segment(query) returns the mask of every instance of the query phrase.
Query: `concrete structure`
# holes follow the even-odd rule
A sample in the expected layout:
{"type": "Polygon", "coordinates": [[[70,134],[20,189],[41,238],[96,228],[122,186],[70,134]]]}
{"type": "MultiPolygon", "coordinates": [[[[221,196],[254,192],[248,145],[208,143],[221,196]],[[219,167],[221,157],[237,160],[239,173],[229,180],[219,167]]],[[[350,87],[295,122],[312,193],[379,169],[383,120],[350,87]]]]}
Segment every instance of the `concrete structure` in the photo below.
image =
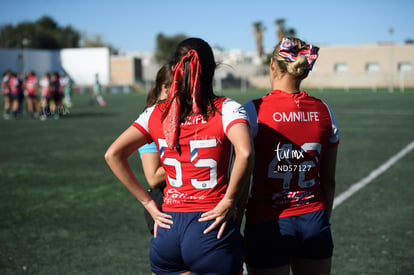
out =
{"type": "Polygon", "coordinates": [[[143,77],[142,72],[142,68],[141,59],[133,57],[112,56],[110,60],[110,68],[111,66],[110,75],[111,83],[117,85],[130,85],[135,82],[142,81],[143,77]]]}
{"type": "Polygon", "coordinates": [[[78,48],[74,49],[50,50],[22,49],[0,49],[0,71],[3,72],[9,69],[10,70],[24,74],[30,71],[34,71],[39,77],[48,72],[57,72],[61,74],[68,72],[73,79],[76,85],[83,86],[90,86],[94,84],[96,74],[99,74],[99,79],[102,85],[106,85],[110,84],[110,56],[109,49],[105,48],[78,48]]]}
{"type": "MultiPolygon", "coordinates": [[[[356,88],[367,88],[371,89],[384,88],[388,88],[391,90],[395,88],[402,89],[406,87],[414,87],[414,44],[397,45],[391,44],[375,44],[371,45],[347,46],[321,46],[317,62],[309,76],[303,83],[303,87],[323,89],[328,88],[339,88],[343,89],[356,88]]],[[[270,84],[267,74],[263,74],[259,71],[267,71],[267,66],[261,69],[259,65],[250,66],[250,70],[237,70],[240,68],[249,68],[243,64],[239,64],[229,59],[224,59],[223,62],[235,68],[236,76],[246,78],[251,85],[256,87],[270,89],[270,84]]]]}
{"type": "Polygon", "coordinates": [[[385,45],[380,45],[344,46],[323,46],[320,50],[320,55],[314,70],[306,81],[304,85],[316,87],[354,88],[352,87],[365,88],[388,87],[390,88],[403,86],[406,87],[414,87],[414,44],[398,45],[389,44],[385,45]]]}

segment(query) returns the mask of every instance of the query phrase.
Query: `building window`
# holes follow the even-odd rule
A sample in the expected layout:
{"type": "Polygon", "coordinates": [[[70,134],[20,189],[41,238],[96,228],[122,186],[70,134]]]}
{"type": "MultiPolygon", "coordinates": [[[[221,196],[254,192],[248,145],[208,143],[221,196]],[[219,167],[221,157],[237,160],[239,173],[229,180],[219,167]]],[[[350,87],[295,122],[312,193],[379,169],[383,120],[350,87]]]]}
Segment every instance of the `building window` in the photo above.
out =
{"type": "Polygon", "coordinates": [[[334,67],[335,73],[344,73],[348,71],[348,65],[345,63],[336,63],[334,67]]]}
{"type": "Polygon", "coordinates": [[[398,71],[402,73],[407,72],[411,72],[412,70],[412,66],[410,63],[406,62],[403,62],[398,64],[398,71]]]}
{"type": "Polygon", "coordinates": [[[379,64],[377,63],[370,63],[366,64],[366,72],[371,73],[378,73],[380,70],[379,64]]]}

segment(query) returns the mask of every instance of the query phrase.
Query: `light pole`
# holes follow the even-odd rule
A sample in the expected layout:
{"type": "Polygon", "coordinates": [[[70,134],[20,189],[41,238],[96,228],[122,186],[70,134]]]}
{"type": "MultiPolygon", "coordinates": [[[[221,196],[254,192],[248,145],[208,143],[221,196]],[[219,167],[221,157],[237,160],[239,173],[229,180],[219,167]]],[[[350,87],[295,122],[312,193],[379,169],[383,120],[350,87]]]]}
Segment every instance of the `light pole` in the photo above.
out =
{"type": "Polygon", "coordinates": [[[23,68],[22,75],[24,75],[28,71],[26,67],[27,66],[26,57],[26,52],[25,50],[28,45],[29,45],[30,41],[28,38],[23,38],[22,41],[22,56],[23,54],[22,61],[23,65],[22,68],[23,66],[22,70],[23,68]]]}
{"type": "Polygon", "coordinates": [[[391,37],[390,49],[389,58],[389,63],[390,61],[389,68],[389,87],[388,89],[390,93],[394,93],[393,73],[394,68],[393,63],[393,52],[394,44],[392,34],[393,36],[394,30],[392,27],[389,29],[389,33],[391,37]]]}

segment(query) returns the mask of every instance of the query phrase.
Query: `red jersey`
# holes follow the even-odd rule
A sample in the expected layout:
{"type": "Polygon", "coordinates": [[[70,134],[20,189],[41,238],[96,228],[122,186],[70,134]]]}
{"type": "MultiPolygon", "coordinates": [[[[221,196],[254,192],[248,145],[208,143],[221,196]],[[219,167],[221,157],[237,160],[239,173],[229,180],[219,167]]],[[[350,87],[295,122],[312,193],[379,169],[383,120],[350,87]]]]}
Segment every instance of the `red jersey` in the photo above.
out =
{"type": "Polygon", "coordinates": [[[28,76],[25,83],[26,90],[28,95],[36,95],[37,93],[37,80],[36,76],[30,75],[32,76],[28,76]]]}
{"type": "Polygon", "coordinates": [[[10,93],[15,95],[19,94],[19,81],[17,77],[12,76],[9,81],[10,91],[10,93]]]}
{"type": "Polygon", "coordinates": [[[243,107],[235,101],[225,98],[217,98],[214,102],[217,111],[207,119],[200,115],[190,116],[188,120],[180,125],[179,137],[178,142],[180,147],[173,149],[169,149],[166,143],[161,120],[163,109],[166,103],[161,103],[145,110],[138,118],[133,125],[145,135],[148,143],[154,141],[157,147],[161,161],[166,173],[167,186],[164,190],[164,202],[162,206],[164,211],[177,212],[189,212],[208,211],[214,208],[224,196],[228,185],[232,155],[232,146],[226,135],[229,129],[236,123],[248,123],[247,115],[243,107]]]}
{"type": "Polygon", "coordinates": [[[253,177],[253,183],[247,207],[247,222],[256,223],[283,217],[299,215],[325,209],[327,205],[323,197],[319,181],[319,165],[327,146],[337,146],[339,142],[339,133],[336,121],[328,106],[320,100],[310,96],[305,92],[290,94],[282,91],[274,90],[262,98],[248,102],[245,106],[250,119],[252,133],[255,138],[255,167],[253,177]]]}
{"type": "Polygon", "coordinates": [[[3,94],[4,95],[8,95],[10,94],[10,90],[9,83],[10,77],[8,75],[4,75],[6,76],[3,76],[2,80],[3,94]]]}

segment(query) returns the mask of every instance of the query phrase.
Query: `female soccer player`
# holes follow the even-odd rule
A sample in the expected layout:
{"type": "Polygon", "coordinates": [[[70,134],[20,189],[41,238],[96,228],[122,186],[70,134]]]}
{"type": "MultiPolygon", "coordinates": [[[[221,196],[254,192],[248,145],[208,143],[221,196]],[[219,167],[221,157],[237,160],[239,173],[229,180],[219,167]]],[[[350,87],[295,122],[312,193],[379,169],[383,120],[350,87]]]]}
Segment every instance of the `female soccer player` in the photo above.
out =
{"type": "Polygon", "coordinates": [[[333,247],[329,219],[334,197],[336,156],[339,139],[338,129],[334,116],[326,104],[300,90],[301,81],[307,77],[318,56],[319,48],[295,38],[283,38],[274,50],[270,65],[270,79],[273,90],[265,96],[247,103],[246,107],[251,123],[255,146],[255,164],[251,194],[247,205],[245,235],[246,263],[250,275],[288,274],[291,267],[294,274],[330,274],[333,247]]]}
{"type": "Polygon", "coordinates": [[[37,92],[38,94],[37,88],[38,90],[38,84],[36,76],[37,75],[33,72],[29,72],[26,77],[24,86],[25,86],[26,93],[27,99],[27,111],[31,118],[33,118],[37,117],[40,113],[40,105],[37,92]]]}
{"type": "Polygon", "coordinates": [[[20,74],[12,73],[10,79],[9,78],[10,96],[12,101],[12,105],[11,105],[14,118],[17,118],[19,114],[20,106],[21,108],[20,100],[22,85],[21,75],[20,74]]]}
{"type": "Polygon", "coordinates": [[[10,117],[11,103],[12,101],[10,93],[10,84],[11,72],[8,70],[3,74],[2,79],[2,92],[4,97],[3,116],[4,119],[9,119],[10,117]]]}
{"type": "Polygon", "coordinates": [[[90,104],[93,104],[94,100],[96,100],[98,102],[99,106],[103,107],[106,106],[106,102],[103,97],[102,94],[102,88],[99,79],[99,74],[95,74],[95,80],[93,88],[93,97],[90,102],[90,104]]]}
{"type": "Polygon", "coordinates": [[[50,73],[45,73],[43,77],[40,79],[39,84],[41,92],[41,114],[40,119],[45,121],[50,114],[50,110],[51,92],[51,77],[50,73]]]}
{"type": "Polygon", "coordinates": [[[237,221],[234,220],[236,207],[244,203],[241,199],[248,183],[253,162],[253,152],[248,125],[247,115],[242,106],[230,99],[216,97],[213,92],[213,77],[216,65],[211,47],[203,40],[196,38],[190,38],[181,42],[176,49],[172,83],[167,100],[145,110],[131,127],[126,130],[110,147],[106,153],[106,160],[116,176],[144,206],[152,216],[156,224],[151,246],[150,258],[152,272],[156,274],[221,274],[239,274],[242,268],[241,238],[237,221]],[[127,159],[130,154],[145,143],[153,142],[157,145],[161,161],[166,173],[167,186],[164,191],[164,203],[161,212],[156,204],[143,189],[130,169],[127,159]],[[232,145],[234,146],[235,158],[230,172],[232,145]]]}
{"type": "MultiPolygon", "coordinates": [[[[162,205],[163,201],[163,191],[166,185],[165,178],[165,171],[161,164],[157,148],[154,142],[144,145],[138,149],[142,164],[144,174],[150,187],[147,191],[151,197],[158,205],[162,205]]],[[[155,84],[148,94],[145,109],[150,107],[166,99],[168,95],[169,87],[171,86],[172,78],[172,64],[166,64],[157,72],[155,84]]],[[[148,211],[144,210],[144,214],[150,233],[154,235],[154,221],[148,211]]]]}

